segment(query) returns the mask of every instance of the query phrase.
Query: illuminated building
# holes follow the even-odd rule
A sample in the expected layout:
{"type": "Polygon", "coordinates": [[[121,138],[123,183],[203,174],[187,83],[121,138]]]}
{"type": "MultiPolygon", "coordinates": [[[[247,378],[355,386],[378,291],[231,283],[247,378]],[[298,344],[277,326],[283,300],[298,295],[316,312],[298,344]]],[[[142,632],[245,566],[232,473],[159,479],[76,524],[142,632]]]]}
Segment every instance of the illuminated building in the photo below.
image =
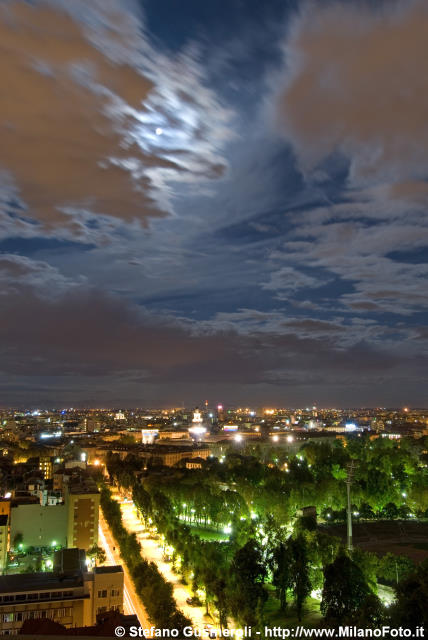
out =
{"type": "MultiPolygon", "coordinates": [[[[0,577],[0,635],[16,635],[25,620],[50,619],[69,628],[95,625],[98,614],[111,610],[123,613],[123,571],[121,566],[96,567],[93,572],[88,572],[81,566],[65,568],[61,564],[61,569],[50,573],[17,574],[0,577]]],[[[80,553],[78,549],[70,549],[65,551],[80,553]]],[[[70,564],[67,560],[64,565],[70,564]]]]}
{"type": "Polygon", "coordinates": [[[101,427],[101,422],[98,420],[92,417],[85,417],[84,422],[84,430],[89,433],[98,432],[100,431],[101,427]]]}
{"type": "Polygon", "coordinates": [[[197,425],[202,423],[202,417],[201,413],[197,407],[193,413],[192,424],[197,425]]]}
{"type": "Polygon", "coordinates": [[[139,452],[139,457],[143,458],[148,463],[152,465],[173,466],[180,461],[197,458],[207,459],[211,452],[210,448],[193,448],[185,446],[149,445],[145,451],[139,452]]]}
{"type": "Polygon", "coordinates": [[[67,510],[67,547],[76,547],[87,550],[98,542],[98,530],[99,508],[100,494],[95,483],[91,480],[84,479],[77,482],[77,483],[72,480],[64,486],[65,505],[67,510]]]}
{"type": "Polygon", "coordinates": [[[10,516],[11,503],[10,498],[0,498],[0,516],[3,515],[7,515],[9,518],[10,516]]]}
{"type": "Polygon", "coordinates": [[[39,469],[43,472],[43,476],[45,480],[51,479],[53,475],[53,465],[51,457],[45,456],[41,456],[39,459],[39,469]]]}
{"type": "Polygon", "coordinates": [[[145,428],[141,430],[142,440],[142,444],[153,444],[155,440],[159,435],[159,429],[153,429],[145,428]]]}

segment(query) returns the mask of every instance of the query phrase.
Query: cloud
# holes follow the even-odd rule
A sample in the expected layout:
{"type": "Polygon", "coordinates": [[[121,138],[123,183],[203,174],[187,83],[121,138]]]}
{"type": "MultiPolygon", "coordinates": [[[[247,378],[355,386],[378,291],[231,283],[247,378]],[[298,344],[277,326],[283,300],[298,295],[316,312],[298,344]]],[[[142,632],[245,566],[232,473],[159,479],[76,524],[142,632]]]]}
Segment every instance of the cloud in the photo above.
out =
{"type": "Polygon", "coordinates": [[[8,219],[7,231],[16,224],[20,232],[36,234],[40,222],[45,233],[66,227],[72,234],[83,236],[90,223],[106,227],[116,218],[127,222],[138,219],[144,226],[149,220],[172,212],[170,181],[180,182],[201,181],[218,178],[225,169],[225,162],[219,150],[227,137],[229,113],[218,103],[213,93],[205,87],[196,60],[186,53],[174,62],[150,48],[142,33],[141,24],[117,2],[94,2],[89,11],[81,2],[71,3],[40,1],[34,5],[19,0],[0,6],[0,74],[8,96],[0,103],[1,166],[2,171],[0,212],[11,215],[10,198],[19,199],[21,209],[8,219]],[[164,133],[156,136],[155,128],[161,125],[164,133]]]}
{"type": "MultiPolygon", "coordinates": [[[[266,290],[273,290],[279,292],[291,293],[303,288],[317,288],[322,286],[326,283],[325,279],[318,278],[310,276],[295,268],[290,266],[285,266],[271,273],[269,281],[263,284],[262,288],[266,290]]],[[[277,297],[281,299],[282,293],[278,293],[277,297]]]]}
{"type": "Polygon", "coordinates": [[[351,158],[350,179],[360,183],[385,181],[389,184],[397,183],[396,191],[403,190],[406,196],[426,197],[426,179],[428,172],[428,126],[426,116],[428,109],[428,86],[425,61],[426,43],[428,39],[428,8],[423,0],[406,2],[386,3],[375,8],[359,3],[308,3],[295,23],[284,47],[287,75],[277,99],[278,122],[284,135],[293,142],[302,166],[307,170],[313,169],[326,157],[340,149],[351,158]]]}
{"type": "Polygon", "coordinates": [[[352,401],[345,388],[357,389],[362,402],[374,402],[374,387],[378,398],[385,400],[405,374],[409,379],[399,390],[421,385],[426,376],[426,337],[417,331],[418,358],[406,342],[397,341],[409,336],[406,327],[393,328],[390,340],[383,340],[386,329],[369,321],[348,323],[344,318],[334,318],[330,321],[288,316],[281,310],[269,313],[245,308],[233,314],[220,314],[210,322],[197,322],[155,313],[112,295],[101,294],[84,285],[70,286],[50,297],[40,295],[40,280],[49,284],[49,269],[38,261],[33,263],[8,255],[0,263],[1,272],[14,280],[14,287],[8,291],[7,304],[0,304],[0,387],[10,403],[14,397],[29,402],[55,404],[61,400],[73,404],[135,404],[143,396],[150,405],[154,398],[162,404],[188,398],[190,403],[196,402],[195,393],[201,393],[201,398],[216,395],[231,402],[254,400],[258,392],[262,403],[270,394],[279,401],[285,386],[290,388],[289,403],[310,401],[313,384],[322,390],[324,403],[334,397],[344,403],[352,401]],[[331,390],[341,389],[335,397],[331,390]]]}
{"type": "Polygon", "coordinates": [[[5,296],[18,293],[24,295],[36,291],[38,296],[44,298],[51,298],[65,293],[75,286],[81,286],[85,279],[82,277],[74,280],[66,277],[56,268],[43,261],[32,260],[24,256],[2,253],[0,256],[0,294],[3,298],[3,305],[5,296]]]}
{"type": "MultiPolygon", "coordinates": [[[[386,312],[403,315],[411,315],[414,311],[426,309],[428,305],[428,296],[426,292],[426,282],[428,274],[428,266],[424,264],[406,262],[390,256],[396,252],[403,254],[428,247],[428,227],[418,217],[415,221],[409,216],[403,216],[392,223],[379,222],[375,225],[359,220],[335,222],[341,209],[333,207],[324,217],[319,210],[309,215],[296,225],[293,234],[296,240],[289,240],[284,243],[283,261],[294,262],[297,268],[299,264],[306,268],[319,269],[338,278],[349,290],[342,290],[338,297],[338,301],[356,311],[386,312]]],[[[281,254],[275,252],[276,259],[281,259],[281,254]]]]}
{"type": "MultiPolygon", "coordinates": [[[[39,376],[54,375],[84,376],[89,375],[106,375],[132,371],[150,375],[155,378],[175,367],[205,362],[210,359],[233,358],[234,345],[221,335],[200,337],[192,335],[189,328],[172,319],[150,314],[113,296],[103,295],[86,288],[70,289],[64,295],[51,299],[42,299],[36,291],[31,292],[24,287],[8,296],[8,303],[0,306],[0,350],[2,354],[2,368],[10,373],[39,376]]],[[[14,273],[24,270],[21,265],[16,265],[14,273]]]]}

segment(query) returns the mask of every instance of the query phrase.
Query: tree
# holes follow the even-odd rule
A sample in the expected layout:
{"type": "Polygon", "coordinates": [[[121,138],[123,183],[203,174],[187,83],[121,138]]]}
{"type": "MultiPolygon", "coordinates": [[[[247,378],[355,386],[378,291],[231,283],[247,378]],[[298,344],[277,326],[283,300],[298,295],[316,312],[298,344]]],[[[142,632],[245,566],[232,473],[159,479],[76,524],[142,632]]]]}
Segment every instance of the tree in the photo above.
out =
{"type": "Polygon", "coordinates": [[[375,594],[371,593],[366,597],[356,615],[352,621],[356,626],[362,628],[373,627],[378,628],[382,626],[385,621],[385,609],[380,600],[375,594]]]}
{"type": "Polygon", "coordinates": [[[285,612],[287,604],[287,591],[291,586],[291,570],[292,556],[290,548],[288,544],[282,541],[276,548],[273,553],[272,562],[272,582],[276,589],[278,598],[280,602],[280,611],[285,612]]]}
{"type": "Polygon", "coordinates": [[[87,551],[87,556],[92,559],[96,567],[97,563],[102,564],[106,561],[106,554],[103,548],[95,544],[87,551]]]}
{"type": "Polygon", "coordinates": [[[309,568],[307,548],[305,539],[303,535],[299,535],[297,538],[291,541],[291,554],[292,558],[291,567],[291,584],[299,622],[301,622],[303,605],[311,590],[311,584],[309,574],[309,568]]]}
{"type": "Polygon", "coordinates": [[[396,584],[414,572],[416,567],[414,561],[406,556],[394,555],[396,554],[388,553],[381,558],[377,572],[377,576],[381,581],[391,585],[396,584]]]}
{"type": "Polygon", "coordinates": [[[218,578],[213,582],[212,587],[212,591],[214,595],[214,602],[218,610],[220,629],[227,627],[228,602],[227,593],[227,586],[226,581],[222,578],[218,578]]]}
{"type": "Polygon", "coordinates": [[[354,563],[358,565],[362,572],[365,580],[372,592],[376,592],[377,588],[377,578],[380,562],[379,557],[374,553],[363,550],[359,548],[355,548],[352,554],[352,559],[354,563]]]}
{"type": "Polygon", "coordinates": [[[414,572],[402,580],[396,588],[397,598],[395,605],[392,612],[392,619],[398,625],[414,629],[418,626],[428,626],[428,561],[424,560],[414,572]]]}
{"type": "Polygon", "coordinates": [[[328,621],[341,622],[355,614],[362,605],[366,598],[371,593],[361,570],[346,554],[342,553],[324,569],[324,585],[322,594],[321,611],[328,621]]]}
{"type": "MultiPolygon", "coordinates": [[[[242,623],[252,626],[256,626],[259,620],[256,609],[257,603],[263,603],[267,600],[267,595],[264,589],[263,584],[267,572],[263,559],[263,555],[260,547],[254,539],[250,539],[243,547],[236,552],[231,564],[230,572],[229,595],[229,599],[231,611],[234,617],[242,623]]],[[[258,604],[258,613],[260,613],[262,605],[258,604]]]]}

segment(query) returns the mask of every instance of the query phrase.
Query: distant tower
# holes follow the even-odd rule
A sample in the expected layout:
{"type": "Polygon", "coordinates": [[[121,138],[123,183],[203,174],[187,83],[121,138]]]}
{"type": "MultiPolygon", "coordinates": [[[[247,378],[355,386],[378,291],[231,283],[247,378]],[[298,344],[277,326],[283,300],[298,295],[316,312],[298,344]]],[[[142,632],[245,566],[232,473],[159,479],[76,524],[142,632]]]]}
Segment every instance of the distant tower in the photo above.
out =
{"type": "Polygon", "coordinates": [[[224,419],[224,408],[222,404],[218,404],[217,407],[217,418],[219,421],[223,421],[224,419]]]}

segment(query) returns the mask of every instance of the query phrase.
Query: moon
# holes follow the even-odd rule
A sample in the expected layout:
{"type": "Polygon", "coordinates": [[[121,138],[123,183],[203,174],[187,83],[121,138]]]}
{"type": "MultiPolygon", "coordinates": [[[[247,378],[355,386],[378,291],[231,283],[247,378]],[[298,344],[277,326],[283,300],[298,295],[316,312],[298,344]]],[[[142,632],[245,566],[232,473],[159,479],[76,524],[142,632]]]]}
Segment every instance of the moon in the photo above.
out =
{"type": "Polygon", "coordinates": [[[157,127],[155,130],[156,135],[160,136],[161,135],[163,134],[163,129],[161,127],[157,127]]]}

